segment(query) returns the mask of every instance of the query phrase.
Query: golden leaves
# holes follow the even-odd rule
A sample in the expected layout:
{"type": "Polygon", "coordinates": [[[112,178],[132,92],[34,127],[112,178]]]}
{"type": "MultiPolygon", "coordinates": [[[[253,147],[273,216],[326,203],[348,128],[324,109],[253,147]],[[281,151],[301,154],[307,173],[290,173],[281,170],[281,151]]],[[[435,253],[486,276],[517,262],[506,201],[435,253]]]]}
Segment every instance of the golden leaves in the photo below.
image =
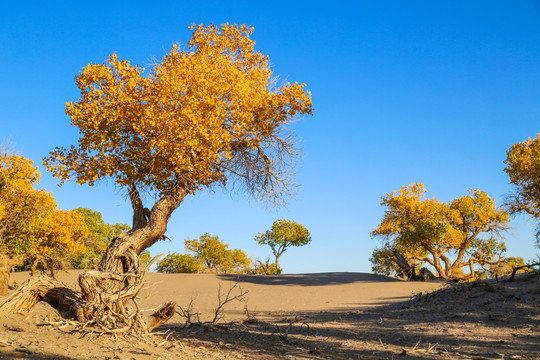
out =
{"type": "Polygon", "coordinates": [[[510,203],[511,212],[515,213],[520,212],[525,212],[536,218],[540,217],[540,207],[538,199],[540,198],[540,133],[533,139],[529,138],[526,141],[512,145],[507,153],[506,166],[504,170],[509,176],[511,183],[516,186],[515,190],[510,203]]]}
{"type": "Polygon", "coordinates": [[[372,232],[372,236],[382,236],[388,238],[393,238],[408,251],[413,252],[423,249],[438,248],[442,250],[468,248],[473,240],[482,234],[489,233],[495,233],[505,229],[506,224],[509,220],[508,214],[505,210],[496,208],[493,200],[484,192],[477,189],[470,190],[470,194],[459,198],[447,203],[441,203],[436,198],[425,199],[426,192],[423,183],[412,183],[408,186],[402,187],[399,192],[393,192],[384,196],[380,204],[387,207],[384,218],[376,229],[372,232]]]}
{"type": "Polygon", "coordinates": [[[56,209],[57,205],[51,194],[43,189],[39,190],[34,188],[39,178],[39,172],[33,165],[32,161],[21,156],[0,152],[0,177],[2,184],[0,188],[0,230],[0,247],[12,255],[40,256],[56,254],[62,257],[66,252],[77,254],[84,252],[85,248],[82,242],[88,231],[80,214],[56,209]]]}
{"type": "Polygon", "coordinates": [[[226,24],[219,26],[192,25],[193,34],[186,51],[176,45],[144,76],[144,69],[117,58],[113,53],[104,64],[89,64],[76,79],[82,95],[78,101],[66,104],[66,112],[81,134],[78,145],[69,149],[57,148],[43,163],[62,181],[75,176],[78,182],[91,184],[105,177],[112,177],[119,185],[137,184],[163,192],[179,175],[195,188],[226,180],[225,170],[219,166],[222,161],[231,159],[235,150],[232,145],[240,140],[249,140],[250,149],[256,149],[258,144],[271,137],[298,114],[312,114],[311,94],[305,90],[305,84],[286,84],[274,90],[267,57],[254,49],[255,42],[250,37],[254,29],[246,25],[226,24]]]}

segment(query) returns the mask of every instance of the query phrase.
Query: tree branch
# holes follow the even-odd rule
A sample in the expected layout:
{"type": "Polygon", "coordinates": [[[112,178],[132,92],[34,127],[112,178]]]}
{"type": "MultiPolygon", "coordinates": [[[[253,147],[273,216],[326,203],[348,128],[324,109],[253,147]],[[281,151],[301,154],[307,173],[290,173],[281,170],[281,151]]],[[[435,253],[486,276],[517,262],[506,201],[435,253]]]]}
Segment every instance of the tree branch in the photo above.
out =
{"type": "Polygon", "coordinates": [[[140,194],[138,190],[135,185],[131,185],[128,190],[128,192],[131,202],[133,210],[133,218],[132,231],[137,230],[145,227],[147,223],[147,220],[145,215],[145,211],[140,194]]]}

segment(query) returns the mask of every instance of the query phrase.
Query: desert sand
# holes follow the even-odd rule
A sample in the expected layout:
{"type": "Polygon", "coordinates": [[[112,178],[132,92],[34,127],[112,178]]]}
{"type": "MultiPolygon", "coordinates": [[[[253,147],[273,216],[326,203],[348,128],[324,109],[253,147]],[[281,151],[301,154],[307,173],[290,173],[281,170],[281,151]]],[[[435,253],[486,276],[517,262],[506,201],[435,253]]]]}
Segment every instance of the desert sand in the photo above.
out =
{"type": "MultiPolygon", "coordinates": [[[[210,321],[219,302],[218,291],[223,298],[232,286],[231,296],[244,294],[241,298],[225,305],[222,318],[214,324],[188,326],[180,311],[166,324],[155,330],[156,334],[140,339],[129,336],[114,337],[97,331],[81,330],[74,324],[66,322],[58,312],[43,302],[26,315],[16,314],[0,319],[0,359],[20,359],[60,360],[77,359],[326,359],[425,359],[540,359],[540,288],[538,275],[525,275],[511,283],[490,281],[461,284],[449,284],[441,281],[421,282],[406,282],[378,275],[358,273],[328,273],[270,276],[242,276],[203,274],[167,274],[149,273],[147,279],[148,284],[138,297],[142,309],[151,309],[171,300],[192,314],[199,313],[200,322],[210,321]]],[[[59,280],[76,288],[77,271],[59,273],[59,280]]],[[[11,278],[11,285],[23,284],[29,273],[14,273],[11,278]]]]}

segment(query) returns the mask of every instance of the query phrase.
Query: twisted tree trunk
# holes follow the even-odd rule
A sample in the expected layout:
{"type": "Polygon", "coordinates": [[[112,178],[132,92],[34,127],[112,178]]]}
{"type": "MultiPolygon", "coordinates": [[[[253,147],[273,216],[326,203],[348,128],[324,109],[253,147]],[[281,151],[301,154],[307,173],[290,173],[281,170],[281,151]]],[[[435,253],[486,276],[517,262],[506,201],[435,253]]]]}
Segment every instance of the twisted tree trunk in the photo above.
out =
{"type": "Polygon", "coordinates": [[[22,256],[18,256],[14,258],[9,257],[8,254],[0,253],[0,296],[4,296],[7,294],[9,286],[9,279],[11,270],[22,261],[23,257],[22,256]]]}
{"type": "Polygon", "coordinates": [[[138,318],[138,315],[127,316],[125,309],[126,302],[133,301],[138,309],[135,299],[142,286],[142,281],[147,269],[141,269],[139,257],[140,253],[164,237],[169,219],[173,211],[177,208],[188,193],[187,186],[178,186],[162,196],[155,204],[151,211],[144,208],[138,191],[134,185],[128,190],[134,212],[132,230],[122,234],[111,242],[97,270],[87,271],[80,275],[78,280],[81,292],[73,291],[55,280],[42,277],[29,281],[19,290],[0,304],[0,315],[15,312],[27,312],[39,301],[45,301],[61,311],[68,311],[80,322],[95,322],[102,330],[113,332],[128,330],[134,327],[150,330],[166,322],[175,312],[176,303],[167,303],[147,319],[138,318]],[[113,314],[104,317],[106,313],[113,314]]]}

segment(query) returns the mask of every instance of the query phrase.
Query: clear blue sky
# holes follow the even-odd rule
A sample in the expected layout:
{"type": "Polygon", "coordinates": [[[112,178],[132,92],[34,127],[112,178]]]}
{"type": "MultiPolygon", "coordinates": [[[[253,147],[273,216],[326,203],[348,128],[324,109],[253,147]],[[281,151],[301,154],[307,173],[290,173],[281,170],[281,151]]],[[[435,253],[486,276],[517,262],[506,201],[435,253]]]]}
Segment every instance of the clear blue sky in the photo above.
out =
{"type": "MultiPolygon", "coordinates": [[[[184,252],[183,240],[210,231],[229,244],[263,260],[271,254],[269,249],[256,244],[252,237],[270,227],[273,221],[282,216],[303,223],[311,232],[313,240],[309,246],[288,251],[282,257],[281,263],[287,273],[334,271],[370,271],[369,257],[377,242],[368,236],[382,218],[384,209],[379,206],[380,197],[413,181],[424,183],[430,196],[446,201],[466,194],[470,187],[485,190],[500,204],[511,188],[502,163],[511,144],[536,136],[540,115],[540,1],[187,1],[64,1],[0,1],[0,142],[11,138],[19,152],[35,161],[43,174],[41,186],[52,191],[61,208],[89,207],[102,213],[106,221],[131,223],[131,211],[124,195],[109,182],[92,188],[69,183],[59,188],[40,162],[55,146],[68,146],[76,141],[77,133],[64,113],[64,103],[79,98],[74,76],[89,63],[102,63],[111,52],[145,67],[164,55],[174,43],[186,44],[190,36],[189,24],[234,22],[254,25],[257,49],[270,56],[274,73],[292,81],[305,82],[312,93],[315,113],[294,125],[305,155],[298,165],[297,181],[302,187],[286,208],[270,210],[245,196],[220,193],[199,193],[185,201],[172,217],[167,235],[172,239],[152,246],[153,255],[164,251],[184,252]]],[[[509,255],[533,259],[538,250],[534,248],[533,223],[523,216],[513,221],[513,230],[506,235],[509,255]]]]}

